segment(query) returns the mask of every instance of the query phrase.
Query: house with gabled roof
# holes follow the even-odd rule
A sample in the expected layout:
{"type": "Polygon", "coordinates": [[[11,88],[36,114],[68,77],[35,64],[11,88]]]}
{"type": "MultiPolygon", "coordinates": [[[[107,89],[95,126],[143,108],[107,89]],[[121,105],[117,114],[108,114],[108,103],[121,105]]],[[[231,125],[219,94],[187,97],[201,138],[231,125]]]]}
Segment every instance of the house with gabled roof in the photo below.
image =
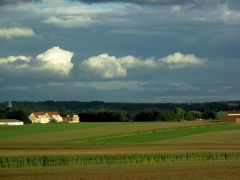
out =
{"type": "Polygon", "coordinates": [[[29,119],[30,119],[32,123],[39,123],[44,124],[52,122],[62,122],[63,120],[61,116],[58,112],[34,112],[30,114],[29,119]]]}
{"type": "Polygon", "coordinates": [[[65,117],[63,117],[63,122],[74,123],[79,123],[80,121],[80,117],[76,114],[70,114],[65,117]]]}
{"type": "Polygon", "coordinates": [[[63,119],[59,113],[57,112],[46,112],[47,116],[48,115],[50,123],[51,122],[62,122],[63,120],[63,119]]]}
{"type": "Polygon", "coordinates": [[[47,114],[44,112],[34,112],[30,114],[29,118],[34,125],[34,123],[38,123],[45,124],[50,122],[50,120],[48,114],[47,114]]]}

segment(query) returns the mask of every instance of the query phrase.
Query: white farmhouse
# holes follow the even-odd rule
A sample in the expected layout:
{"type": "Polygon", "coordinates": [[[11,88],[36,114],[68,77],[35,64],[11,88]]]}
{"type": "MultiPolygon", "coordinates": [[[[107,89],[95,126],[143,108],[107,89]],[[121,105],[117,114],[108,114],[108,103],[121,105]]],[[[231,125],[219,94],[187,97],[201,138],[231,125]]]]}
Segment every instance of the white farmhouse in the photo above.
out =
{"type": "Polygon", "coordinates": [[[43,112],[34,112],[30,114],[29,118],[33,124],[36,123],[40,123],[45,124],[50,122],[49,115],[48,117],[47,113],[43,112]]]}
{"type": "Polygon", "coordinates": [[[57,112],[46,112],[47,116],[49,117],[49,121],[52,122],[62,122],[63,120],[63,119],[59,113],[57,112]]]}
{"type": "Polygon", "coordinates": [[[63,120],[61,116],[58,112],[34,112],[30,114],[29,119],[30,119],[32,123],[39,123],[44,124],[52,122],[62,122],[63,120]]]}

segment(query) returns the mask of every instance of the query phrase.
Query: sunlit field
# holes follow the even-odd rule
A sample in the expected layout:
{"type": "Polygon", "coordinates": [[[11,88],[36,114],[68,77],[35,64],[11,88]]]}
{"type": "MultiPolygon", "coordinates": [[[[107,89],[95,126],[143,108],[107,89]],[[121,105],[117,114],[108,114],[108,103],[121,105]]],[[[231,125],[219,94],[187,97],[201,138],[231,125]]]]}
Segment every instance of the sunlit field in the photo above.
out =
{"type": "Polygon", "coordinates": [[[221,123],[209,121],[193,121],[191,122],[144,122],[138,123],[134,122],[110,123],[49,124],[43,125],[28,125],[15,127],[5,126],[0,126],[0,151],[1,155],[0,162],[1,166],[0,173],[1,178],[19,179],[21,177],[25,179],[30,179],[34,177],[40,179],[44,177],[50,179],[56,177],[63,179],[67,177],[71,178],[112,179],[135,179],[153,177],[171,178],[186,175],[186,179],[198,178],[197,174],[206,177],[205,179],[217,178],[221,176],[216,172],[218,168],[223,168],[229,176],[226,178],[233,179],[239,175],[240,165],[240,124],[235,124],[221,123]],[[171,173],[171,167],[176,170],[176,173],[171,173]],[[141,171],[146,168],[150,170],[143,173],[141,171]],[[133,173],[129,175],[125,175],[129,171],[133,173]],[[54,171],[49,170],[54,166],[54,171]]]}

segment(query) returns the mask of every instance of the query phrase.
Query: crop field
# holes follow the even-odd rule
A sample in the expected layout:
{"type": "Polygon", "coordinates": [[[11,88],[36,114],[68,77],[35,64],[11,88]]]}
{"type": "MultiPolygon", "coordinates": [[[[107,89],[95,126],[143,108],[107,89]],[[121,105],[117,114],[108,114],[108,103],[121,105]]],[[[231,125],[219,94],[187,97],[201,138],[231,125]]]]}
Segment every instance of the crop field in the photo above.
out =
{"type": "Polygon", "coordinates": [[[234,179],[240,175],[240,124],[211,122],[212,121],[194,121],[190,122],[147,122],[97,123],[62,124],[32,125],[17,126],[13,127],[7,126],[0,126],[0,179],[20,179],[33,179],[46,176],[50,179],[55,177],[73,179],[140,179],[147,179],[147,177],[171,178],[178,177],[185,175],[187,179],[196,179],[201,175],[207,179],[214,179],[221,176],[217,172],[217,168],[223,168],[229,176],[224,179],[234,179]],[[150,170],[145,173],[141,172],[141,168],[150,170]],[[175,168],[176,172],[171,174],[171,167],[175,168]],[[129,170],[133,173],[128,176],[129,170]],[[49,170],[54,167],[54,171],[49,170]],[[63,172],[63,167],[66,167],[63,172]]]}
{"type": "MultiPolygon", "coordinates": [[[[189,127],[203,125],[210,125],[213,123],[203,122],[170,122],[168,123],[154,122],[144,123],[90,123],[68,124],[58,124],[36,125],[29,125],[14,127],[0,126],[1,135],[0,133],[0,142],[1,148],[40,148],[40,144],[42,148],[50,148],[59,147],[63,148],[76,146],[81,145],[80,141],[84,140],[85,142],[91,138],[97,138],[116,135],[128,135],[132,133],[149,131],[154,130],[161,130],[174,128],[189,127]]],[[[86,147],[86,144],[83,146],[86,147]]]]}
{"type": "Polygon", "coordinates": [[[46,180],[44,179],[53,180],[67,180],[78,179],[83,180],[87,179],[96,180],[118,180],[122,179],[127,180],[138,180],[161,179],[166,180],[170,179],[199,180],[205,179],[204,180],[222,179],[227,180],[238,180],[240,175],[239,162],[233,161],[222,162],[216,161],[210,162],[171,162],[163,163],[141,164],[129,164],[121,165],[117,164],[105,165],[87,165],[65,166],[54,167],[44,168],[39,167],[37,168],[24,168],[0,169],[0,179],[3,180],[46,180]]]}

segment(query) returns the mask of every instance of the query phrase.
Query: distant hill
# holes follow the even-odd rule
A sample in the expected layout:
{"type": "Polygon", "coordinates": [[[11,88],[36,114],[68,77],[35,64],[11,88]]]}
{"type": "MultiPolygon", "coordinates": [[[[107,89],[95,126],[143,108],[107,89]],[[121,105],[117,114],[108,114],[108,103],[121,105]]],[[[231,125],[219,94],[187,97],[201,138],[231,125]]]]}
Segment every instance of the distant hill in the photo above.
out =
{"type": "MultiPolygon", "coordinates": [[[[217,111],[228,110],[240,110],[240,101],[222,102],[218,102],[196,103],[109,103],[101,101],[84,102],[74,101],[51,101],[37,102],[21,101],[16,102],[12,102],[14,108],[18,110],[22,110],[28,113],[35,111],[56,111],[65,112],[69,111],[74,112],[79,112],[89,110],[118,110],[125,111],[130,113],[139,112],[147,109],[156,108],[166,110],[172,110],[176,108],[176,107],[180,107],[185,110],[189,110],[202,111],[209,109],[217,111]]],[[[0,103],[0,110],[6,110],[6,103],[0,103]]]]}

